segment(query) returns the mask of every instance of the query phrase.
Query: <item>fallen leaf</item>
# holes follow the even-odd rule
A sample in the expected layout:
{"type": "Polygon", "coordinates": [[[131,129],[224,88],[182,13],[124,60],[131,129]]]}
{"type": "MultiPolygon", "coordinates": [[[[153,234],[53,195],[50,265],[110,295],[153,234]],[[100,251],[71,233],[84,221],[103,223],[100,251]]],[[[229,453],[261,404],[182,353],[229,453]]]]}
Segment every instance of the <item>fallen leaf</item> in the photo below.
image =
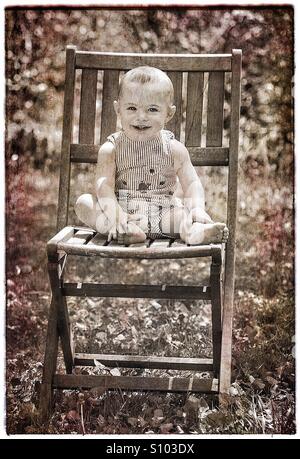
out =
{"type": "Polygon", "coordinates": [[[179,270],[180,268],[180,264],[176,262],[170,262],[169,267],[170,270],[179,270]]]}
{"type": "Polygon", "coordinates": [[[219,411],[212,411],[211,414],[210,412],[206,418],[209,424],[213,426],[218,426],[225,425],[227,421],[227,419],[225,415],[219,411]]]}
{"type": "Polygon", "coordinates": [[[161,309],[161,304],[159,304],[156,300],[152,300],[148,303],[157,310],[161,309]]]}
{"type": "Polygon", "coordinates": [[[192,395],[190,396],[189,396],[184,406],[184,410],[187,412],[194,411],[197,412],[200,406],[200,400],[196,397],[192,395]]]}
{"type": "Polygon", "coordinates": [[[126,339],[123,334],[121,334],[117,335],[114,339],[114,341],[118,341],[118,342],[126,340],[126,339]]]}
{"type": "Polygon", "coordinates": [[[177,430],[179,434],[183,434],[184,432],[184,430],[180,427],[182,426],[177,425],[176,427],[176,431],[177,430]]]}
{"type": "Polygon", "coordinates": [[[114,368],[109,370],[112,376],[120,376],[121,374],[119,369],[118,368],[114,368]]]}
{"type": "Polygon", "coordinates": [[[270,386],[274,386],[278,384],[278,381],[274,378],[270,376],[266,376],[265,379],[265,380],[270,386]]]}
{"type": "Polygon", "coordinates": [[[75,421],[80,420],[80,416],[78,412],[76,410],[72,410],[68,412],[66,416],[66,419],[70,421],[75,421]]]}
{"type": "Polygon", "coordinates": [[[136,427],[138,423],[138,419],[133,417],[129,417],[127,421],[129,425],[133,426],[131,427],[136,427]]]}
{"type": "Polygon", "coordinates": [[[147,423],[144,419],[143,417],[138,417],[138,424],[142,427],[144,427],[147,423]]]}
{"type": "Polygon", "coordinates": [[[7,287],[11,288],[15,286],[15,284],[13,280],[9,279],[7,279],[7,287]]]}
{"type": "Polygon", "coordinates": [[[154,411],[154,418],[162,419],[164,417],[163,412],[161,409],[157,409],[155,410],[154,411]]]}
{"type": "Polygon", "coordinates": [[[265,387],[265,385],[263,381],[259,378],[258,378],[253,382],[253,386],[256,388],[260,390],[263,390],[265,387]]]}
{"type": "Polygon", "coordinates": [[[97,334],[95,335],[97,339],[99,339],[101,341],[106,341],[107,339],[107,333],[105,332],[97,332],[99,333],[95,333],[97,334]]]}
{"type": "Polygon", "coordinates": [[[104,425],[106,422],[104,417],[100,414],[99,414],[97,419],[99,424],[100,425],[104,425]]]}
{"type": "Polygon", "coordinates": [[[170,432],[173,428],[173,424],[171,423],[165,423],[167,424],[162,424],[160,427],[160,431],[163,435],[164,434],[170,433],[170,432]]]}
{"type": "Polygon", "coordinates": [[[230,395],[233,396],[237,396],[239,393],[237,389],[237,388],[231,386],[229,390],[230,395]]]}
{"type": "Polygon", "coordinates": [[[107,370],[107,367],[99,361],[96,359],[94,359],[94,363],[97,368],[100,369],[107,370]]]}
{"type": "Polygon", "coordinates": [[[27,264],[27,265],[22,266],[21,271],[24,274],[28,274],[32,272],[32,266],[27,264]]]}

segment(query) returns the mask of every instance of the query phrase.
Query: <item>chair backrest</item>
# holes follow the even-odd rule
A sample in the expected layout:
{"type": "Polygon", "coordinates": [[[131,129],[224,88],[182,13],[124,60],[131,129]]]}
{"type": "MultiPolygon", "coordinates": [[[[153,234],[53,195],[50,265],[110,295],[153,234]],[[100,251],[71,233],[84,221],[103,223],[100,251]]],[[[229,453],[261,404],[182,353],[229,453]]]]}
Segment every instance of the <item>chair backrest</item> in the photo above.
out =
{"type": "Polygon", "coordinates": [[[66,52],[66,71],[63,122],[62,151],[58,213],[58,230],[67,225],[68,217],[71,163],[96,163],[99,146],[116,128],[116,117],[113,107],[113,102],[117,97],[120,73],[141,65],[149,65],[167,72],[174,85],[176,114],[167,127],[180,139],[183,124],[182,119],[185,112],[185,144],[189,151],[193,164],[197,166],[229,166],[228,187],[227,223],[230,233],[230,244],[234,250],[237,203],[237,183],[239,132],[241,61],[241,50],[232,50],[232,54],[130,54],[77,51],[75,46],[68,46],[66,52]],[[74,142],[74,116],[76,72],[81,71],[81,86],[78,135],[78,139],[74,142]],[[224,147],[224,100],[225,88],[230,94],[228,145],[224,147]],[[103,70],[102,103],[97,100],[99,90],[97,92],[98,76],[103,70]],[[95,140],[95,133],[98,129],[97,109],[100,105],[101,111],[100,136],[95,140]],[[228,73],[229,83],[224,83],[228,73]],[[205,97],[207,106],[203,111],[205,97]],[[205,139],[205,147],[201,145],[205,139]],[[185,103],[183,96],[185,90],[185,103]],[[204,127],[204,117],[206,122],[204,127]]]}

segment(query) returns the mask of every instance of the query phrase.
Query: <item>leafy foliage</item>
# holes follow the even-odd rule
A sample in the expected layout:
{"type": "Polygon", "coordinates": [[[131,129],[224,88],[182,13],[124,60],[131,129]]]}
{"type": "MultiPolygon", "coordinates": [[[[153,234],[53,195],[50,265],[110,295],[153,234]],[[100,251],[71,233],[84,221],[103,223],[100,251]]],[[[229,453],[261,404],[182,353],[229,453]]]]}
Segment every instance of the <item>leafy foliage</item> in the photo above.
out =
{"type": "MultiPolygon", "coordinates": [[[[292,181],[293,168],[292,137],[293,12],[290,7],[261,9],[143,10],[6,10],[7,135],[6,139],[7,285],[7,427],[8,433],[102,433],[106,434],[139,433],[179,434],[196,433],[295,433],[294,304],[293,216],[292,181]],[[178,53],[227,52],[239,47],[243,50],[241,171],[240,176],[235,315],[233,353],[233,383],[226,407],[219,409],[213,399],[194,395],[106,392],[100,389],[85,392],[67,391],[57,393],[53,415],[48,425],[41,425],[36,415],[50,293],[47,279],[45,243],[54,233],[58,184],[58,162],[61,131],[65,54],[65,46],[70,43],[86,50],[178,53]]],[[[203,303],[128,300],[119,304],[115,301],[86,299],[80,302],[70,301],[70,315],[76,330],[78,348],[92,351],[98,349],[135,353],[158,353],[162,355],[209,355],[211,351],[210,308],[203,303]]],[[[104,280],[109,274],[111,283],[126,274],[131,283],[155,282],[157,271],[167,283],[181,277],[192,285],[206,268],[197,262],[152,265],[148,262],[127,264],[126,273],[118,262],[88,264],[68,265],[68,277],[104,280]]],[[[225,175],[202,170],[209,210],[215,218],[224,219],[225,175]]],[[[94,371],[99,374],[124,372],[97,365],[94,371]]],[[[58,369],[63,370],[61,354],[58,369]]]]}
{"type": "MultiPolygon", "coordinates": [[[[292,138],[293,12],[289,7],[278,8],[231,10],[134,10],[130,11],[84,10],[11,10],[6,12],[7,99],[8,139],[15,139],[21,154],[27,153],[37,167],[57,162],[62,118],[62,96],[64,77],[65,47],[69,42],[85,50],[178,53],[225,53],[239,47],[243,50],[243,66],[241,123],[243,138],[241,147],[242,166],[248,174],[254,177],[261,174],[287,177],[291,178],[293,171],[292,138]],[[31,148],[26,149],[23,140],[24,135],[31,148]],[[34,146],[30,136],[34,137],[34,146]],[[23,129],[23,134],[16,134],[23,129]]],[[[14,152],[16,144],[13,149],[8,151],[9,156],[14,152]]]]}

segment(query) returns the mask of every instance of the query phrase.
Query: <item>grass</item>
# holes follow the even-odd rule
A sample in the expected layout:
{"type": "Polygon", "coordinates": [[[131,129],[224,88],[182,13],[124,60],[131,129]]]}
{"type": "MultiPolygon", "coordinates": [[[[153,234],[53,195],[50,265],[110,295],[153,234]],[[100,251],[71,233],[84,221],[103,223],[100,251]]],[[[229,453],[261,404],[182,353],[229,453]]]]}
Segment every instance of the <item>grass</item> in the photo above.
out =
{"type": "MultiPolygon", "coordinates": [[[[7,433],[24,433],[84,434],[91,433],[118,434],[167,433],[291,434],[295,433],[294,376],[293,339],[294,333],[294,303],[292,209],[287,189],[272,181],[256,179],[255,184],[242,177],[240,189],[240,208],[239,212],[233,354],[233,382],[226,406],[219,410],[214,399],[193,394],[129,393],[117,391],[107,393],[100,389],[89,391],[56,391],[53,414],[48,424],[40,424],[37,417],[38,392],[40,386],[50,292],[46,269],[45,243],[54,233],[58,178],[58,173],[27,168],[24,164],[11,161],[8,165],[7,202],[7,433]]],[[[78,350],[98,350],[118,352],[184,356],[211,355],[210,307],[205,302],[133,300],[87,299],[76,301],[70,299],[70,317],[75,327],[78,350]]],[[[164,262],[128,262],[125,274],[132,283],[156,281],[157,274],[167,282],[182,282],[193,283],[198,281],[199,273],[206,273],[204,264],[200,266],[196,259],[189,263],[173,261],[168,265],[164,262]]],[[[78,266],[71,262],[66,274],[75,281],[83,275],[88,279],[116,282],[124,277],[124,269],[120,261],[96,261],[88,264],[81,260],[78,266]]],[[[223,177],[216,176],[214,184],[207,192],[207,202],[215,202],[214,216],[223,217],[222,199],[224,192],[223,177]]],[[[106,374],[109,370],[96,367],[97,374],[106,374]]],[[[160,370],[151,370],[152,374],[162,374],[160,370]]],[[[64,369],[59,355],[59,370],[64,369]]]]}

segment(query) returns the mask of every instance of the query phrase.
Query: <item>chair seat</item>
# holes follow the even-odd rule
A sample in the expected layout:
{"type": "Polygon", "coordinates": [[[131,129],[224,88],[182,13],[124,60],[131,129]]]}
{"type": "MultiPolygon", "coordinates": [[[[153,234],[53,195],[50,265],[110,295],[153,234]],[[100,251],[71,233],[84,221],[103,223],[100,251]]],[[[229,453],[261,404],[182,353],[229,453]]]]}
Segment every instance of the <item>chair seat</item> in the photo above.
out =
{"type": "Polygon", "coordinates": [[[142,243],[132,244],[128,245],[120,244],[116,241],[108,241],[106,237],[89,228],[85,228],[76,226],[68,226],[64,228],[48,242],[47,247],[48,255],[51,256],[61,252],[72,255],[87,256],[98,256],[108,258],[127,258],[150,259],[165,259],[182,258],[205,257],[216,256],[222,253],[222,244],[197,245],[190,246],[186,244],[180,239],[169,238],[159,239],[148,239],[142,243]]]}

